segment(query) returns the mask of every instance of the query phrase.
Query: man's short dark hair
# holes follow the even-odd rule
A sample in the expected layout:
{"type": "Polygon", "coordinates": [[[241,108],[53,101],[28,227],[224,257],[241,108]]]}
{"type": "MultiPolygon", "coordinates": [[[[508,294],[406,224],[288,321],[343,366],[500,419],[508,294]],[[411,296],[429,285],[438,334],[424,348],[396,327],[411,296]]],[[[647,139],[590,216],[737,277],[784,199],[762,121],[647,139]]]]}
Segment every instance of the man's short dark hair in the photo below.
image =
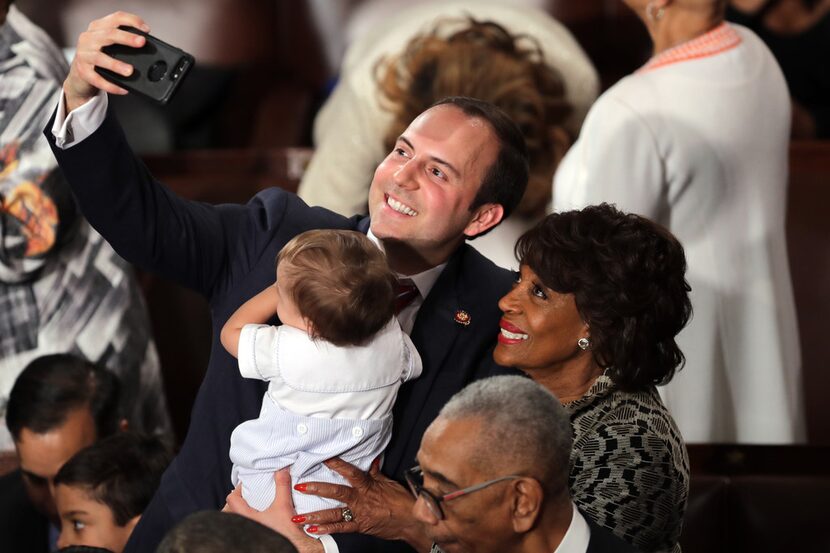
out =
{"type": "Polygon", "coordinates": [[[70,354],[53,354],[40,357],[30,362],[17,378],[10,392],[6,412],[6,421],[8,429],[15,441],[19,440],[22,429],[26,428],[37,434],[44,434],[62,425],[71,412],[82,407],[88,407],[93,418],[98,438],[113,434],[118,428],[121,419],[120,406],[120,382],[115,374],[88,361],[70,354]]]}
{"type": "Polygon", "coordinates": [[[113,519],[118,526],[124,526],[134,517],[142,514],[159,486],[162,474],[172,459],[172,452],[158,436],[143,436],[130,432],[118,432],[81,450],[62,466],[54,480],[55,485],[63,485],[82,489],[94,500],[107,506],[112,513],[113,519]]]}
{"type": "Polygon", "coordinates": [[[157,553],[190,553],[196,551],[200,553],[223,553],[241,550],[240,545],[244,543],[244,550],[249,553],[296,553],[296,549],[289,540],[276,532],[252,520],[236,514],[213,511],[202,511],[190,515],[168,532],[157,549],[157,553]]]}
{"type": "Polygon", "coordinates": [[[503,218],[507,218],[519,203],[527,186],[529,175],[529,164],[526,144],[520,128],[505,112],[491,103],[473,98],[456,96],[444,98],[431,106],[452,105],[459,109],[468,116],[486,121],[499,140],[499,151],[496,159],[487,170],[477,194],[470,207],[471,211],[487,203],[500,204],[504,210],[503,218]]]}

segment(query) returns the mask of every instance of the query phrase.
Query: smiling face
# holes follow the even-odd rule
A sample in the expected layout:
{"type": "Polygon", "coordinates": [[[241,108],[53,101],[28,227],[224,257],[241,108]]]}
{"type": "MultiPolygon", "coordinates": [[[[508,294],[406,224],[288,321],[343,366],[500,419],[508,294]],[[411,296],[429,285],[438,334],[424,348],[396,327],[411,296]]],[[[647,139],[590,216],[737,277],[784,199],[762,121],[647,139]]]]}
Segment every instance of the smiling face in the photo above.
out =
{"type": "MultiPolygon", "coordinates": [[[[430,539],[437,544],[447,553],[483,553],[511,551],[521,536],[515,533],[512,526],[512,486],[516,482],[508,480],[441,504],[445,516],[443,520],[438,520],[427,507],[423,499],[418,499],[413,507],[413,515],[422,522],[430,539]]],[[[481,448],[479,443],[483,421],[479,418],[463,418],[452,420],[440,418],[432,423],[425,433],[417,457],[418,462],[423,472],[425,490],[437,497],[504,475],[487,472],[469,461],[470,457],[481,448]]]]}
{"type": "Polygon", "coordinates": [[[108,506],[94,498],[89,491],[81,487],[59,484],[55,490],[55,499],[61,522],[61,531],[57,544],[61,548],[71,545],[81,545],[105,548],[116,553],[122,552],[135,525],[139,519],[138,515],[120,527],[115,521],[112,512],[108,506]]]}
{"type": "Polygon", "coordinates": [[[65,420],[60,426],[42,434],[36,433],[25,427],[21,430],[19,438],[15,443],[24,483],[28,495],[36,509],[48,517],[57,526],[58,519],[53,496],[53,480],[60,468],[77,452],[95,442],[97,434],[93,418],[88,407],[84,406],[68,413],[65,420]]]}
{"type": "Polygon", "coordinates": [[[591,353],[578,347],[577,342],[581,337],[589,337],[588,325],[583,322],[577,309],[573,294],[561,294],[545,286],[535,273],[526,265],[522,265],[520,276],[512,290],[499,301],[499,306],[504,314],[500,324],[501,330],[494,353],[494,360],[501,365],[515,367],[530,374],[566,370],[569,364],[582,360],[591,353]]]}
{"type": "Polygon", "coordinates": [[[499,144],[495,134],[486,121],[468,116],[458,108],[450,105],[441,105],[429,109],[413,121],[397,141],[393,150],[376,169],[370,190],[369,205],[372,233],[383,241],[387,249],[401,242],[425,262],[422,270],[446,261],[465,236],[474,236],[500,223],[503,211],[499,204],[486,204],[470,211],[470,207],[487,172],[498,156],[499,144]]]}

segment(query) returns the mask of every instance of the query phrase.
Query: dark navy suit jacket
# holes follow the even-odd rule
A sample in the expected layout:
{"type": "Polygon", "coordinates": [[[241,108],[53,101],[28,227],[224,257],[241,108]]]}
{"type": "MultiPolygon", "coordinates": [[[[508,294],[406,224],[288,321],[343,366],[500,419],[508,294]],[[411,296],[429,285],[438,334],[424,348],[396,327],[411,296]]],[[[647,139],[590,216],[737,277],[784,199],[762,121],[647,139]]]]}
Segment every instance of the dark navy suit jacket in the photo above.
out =
{"type": "Polygon", "coordinates": [[[48,553],[49,549],[49,521],[45,516],[37,511],[28,498],[20,470],[16,470],[10,473],[0,477],[0,550],[9,552],[48,553]]]}
{"type": "MultiPolygon", "coordinates": [[[[257,194],[247,205],[213,205],[183,200],[155,181],[141,161],[132,153],[117,122],[109,115],[101,127],[86,140],[64,151],[55,147],[49,121],[45,133],[86,218],[126,260],[197,291],[208,298],[212,314],[213,334],[210,362],[192,410],[190,426],[180,452],[164,475],[161,486],[130,540],[127,551],[154,551],[166,531],[179,520],[197,510],[221,508],[231,488],[229,444],[230,433],[241,422],[257,417],[267,383],[241,378],[235,359],[222,348],[218,336],[225,321],[241,304],[273,282],[275,256],[287,241],[305,230],[325,228],[368,230],[368,218],[346,218],[321,208],[310,208],[294,195],[274,187],[257,194]]],[[[508,371],[492,362],[491,352],[498,329],[498,299],[510,289],[514,274],[499,268],[465,244],[454,253],[420,309],[411,336],[424,362],[422,377],[402,385],[394,412],[393,438],[385,454],[383,473],[400,480],[404,471],[413,464],[423,432],[449,398],[471,380],[508,371]],[[454,320],[459,309],[470,314],[470,324],[465,326],[454,320]]],[[[395,550],[399,546],[361,536],[337,536],[340,551],[395,550]]]]}

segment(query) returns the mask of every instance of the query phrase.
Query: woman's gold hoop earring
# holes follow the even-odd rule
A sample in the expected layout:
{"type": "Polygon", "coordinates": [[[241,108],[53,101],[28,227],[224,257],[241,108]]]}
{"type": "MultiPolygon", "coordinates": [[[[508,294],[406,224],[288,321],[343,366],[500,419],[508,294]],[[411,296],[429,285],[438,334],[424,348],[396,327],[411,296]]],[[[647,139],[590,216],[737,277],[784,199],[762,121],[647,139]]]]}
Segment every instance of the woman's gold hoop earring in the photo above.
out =
{"type": "Polygon", "coordinates": [[[665,11],[664,7],[655,8],[653,0],[647,4],[646,9],[646,15],[652,22],[656,22],[660,20],[664,15],[665,11]]]}
{"type": "Polygon", "coordinates": [[[582,337],[582,338],[578,339],[577,344],[579,348],[583,350],[587,350],[590,346],[590,341],[588,338],[582,337]]]}

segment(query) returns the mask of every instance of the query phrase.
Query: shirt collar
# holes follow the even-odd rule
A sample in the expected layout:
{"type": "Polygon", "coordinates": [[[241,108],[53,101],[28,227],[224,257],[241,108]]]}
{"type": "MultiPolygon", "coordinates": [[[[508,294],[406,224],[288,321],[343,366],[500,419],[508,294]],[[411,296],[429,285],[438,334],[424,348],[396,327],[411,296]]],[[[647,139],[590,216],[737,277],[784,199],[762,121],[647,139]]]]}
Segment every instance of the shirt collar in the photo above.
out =
{"type": "Polygon", "coordinates": [[[724,22],[703,35],[664,51],[651,58],[638,72],[642,73],[668,65],[689,60],[709,57],[731,49],[737,46],[742,42],[742,38],[732,26],[724,22]]]}
{"type": "Polygon", "coordinates": [[[595,403],[597,399],[609,394],[616,388],[608,372],[607,368],[594,382],[583,396],[572,401],[562,404],[568,412],[572,413],[583,406],[589,404],[595,403]]]}
{"type": "MultiPolygon", "coordinates": [[[[398,278],[407,278],[411,280],[417,288],[421,297],[426,298],[429,293],[447,264],[446,262],[421,272],[413,275],[403,275],[395,273],[398,278]]],[[[367,237],[380,249],[385,253],[385,249],[381,241],[372,233],[370,228],[367,233],[367,237]]]]}
{"type": "Polygon", "coordinates": [[[577,509],[575,504],[572,503],[573,512],[571,521],[568,528],[559,545],[553,553],[586,553],[590,540],[590,528],[582,515],[577,509]]]}

